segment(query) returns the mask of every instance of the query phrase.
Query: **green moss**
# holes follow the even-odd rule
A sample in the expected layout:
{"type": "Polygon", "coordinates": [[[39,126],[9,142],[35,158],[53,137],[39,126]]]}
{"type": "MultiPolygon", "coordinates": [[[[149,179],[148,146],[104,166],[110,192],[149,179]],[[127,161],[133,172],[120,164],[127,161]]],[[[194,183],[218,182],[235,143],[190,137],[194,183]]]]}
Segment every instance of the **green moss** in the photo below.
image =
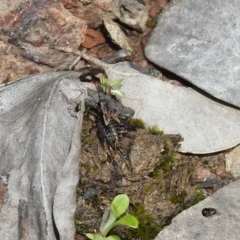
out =
{"type": "Polygon", "coordinates": [[[78,188],[76,191],[76,195],[77,197],[81,196],[81,192],[78,188]]]}
{"type": "Polygon", "coordinates": [[[89,131],[88,129],[82,129],[82,133],[83,135],[87,135],[89,131]]]}
{"type": "Polygon", "coordinates": [[[175,204],[180,203],[178,204],[184,203],[185,197],[187,196],[187,192],[186,190],[182,190],[180,194],[177,194],[173,193],[169,195],[168,200],[175,204]]]}
{"type": "Polygon", "coordinates": [[[96,165],[95,164],[92,168],[92,172],[94,173],[98,171],[99,169],[100,168],[96,165]]]}
{"type": "Polygon", "coordinates": [[[82,139],[82,145],[84,146],[88,145],[86,146],[90,147],[94,144],[95,140],[96,139],[88,137],[89,138],[85,138],[83,141],[82,139]]]}
{"type": "Polygon", "coordinates": [[[148,19],[146,23],[146,27],[150,28],[154,28],[156,26],[156,22],[152,19],[148,19]]]}
{"type": "Polygon", "coordinates": [[[148,133],[159,136],[163,136],[164,134],[164,132],[159,129],[158,126],[154,125],[147,128],[147,133],[148,133]]]}
{"type": "Polygon", "coordinates": [[[99,199],[98,195],[94,195],[92,196],[86,200],[87,205],[89,205],[93,207],[94,208],[99,210],[100,206],[100,202],[101,203],[99,199]]]}
{"type": "Polygon", "coordinates": [[[206,197],[203,190],[201,189],[199,190],[198,190],[194,199],[193,200],[192,205],[194,205],[200,202],[206,198],[206,197]]]}
{"type": "Polygon", "coordinates": [[[75,222],[76,232],[81,233],[81,234],[86,232],[90,232],[91,230],[91,229],[87,223],[82,222],[78,220],[75,220],[75,222]]]}
{"type": "Polygon", "coordinates": [[[85,110],[83,116],[83,120],[85,121],[89,120],[89,108],[87,107],[85,107],[85,110]]]}
{"type": "Polygon", "coordinates": [[[170,152],[171,150],[172,148],[173,150],[173,146],[174,147],[172,142],[169,140],[164,140],[164,150],[163,155],[165,153],[166,154],[170,152]]]}
{"type": "Polygon", "coordinates": [[[130,213],[133,215],[138,219],[139,223],[139,227],[136,229],[129,229],[127,233],[126,231],[126,237],[123,239],[130,239],[147,240],[154,239],[157,235],[162,229],[163,228],[162,224],[157,223],[157,221],[145,211],[144,206],[140,204],[137,205],[133,207],[133,211],[130,213]]]}
{"type": "Polygon", "coordinates": [[[205,165],[208,165],[209,164],[209,160],[205,159],[201,162],[205,165]]]}
{"type": "Polygon", "coordinates": [[[160,180],[164,178],[164,174],[162,170],[159,166],[156,166],[154,170],[149,175],[149,177],[153,178],[157,180],[160,180]]]}
{"type": "Polygon", "coordinates": [[[147,186],[146,185],[145,190],[147,192],[151,192],[154,188],[154,184],[151,184],[147,186]]]}
{"type": "Polygon", "coordinates": [[[188,173],[190,173],[188,174],[193,173],[194,169],[194,167],[193,166],[189,166],[188,169],[188,173]]]}
{"type": "Polygon", "coordinates": [[[213,173],[216,174],[217,170],[217,167],[213,167],[209,170],[213,173]]]}
{"type": "Polygon", "coordinates": [[[85,163],[81,163],[81,167],[85,169],[85,176],[88,177],[92,175],[92,174],[97,172],[99,168],[98,165],[94,164],[96,165],[90,166],[89,165],[85,163]]]}
{"type": "Polygon", "coordinates": [[[164,171],[168,171],[172,170],[172,165],[173,167],[175,160],[176,162],[176,158],[177,154],[174,152],[161,156],[161,161],[160,168],[164,170],[164,171]]]}
{"type": "Polygon", "coordinates": [[[177,140],[173,138],[173,142],[172,140],[166,140],[164,141],[164,145],[162,153],[160,157],[160,163],[159,167],[165,172],[169,172],[170,171],[174,168],[175,169],[182,165],[183,163],[183,162],[177,153],[178,145],[178,141],[174,141],[177,140]]]}
{"type": "Polygon", "coordinates": [[[140,129],[144,129],[145,127],[145,123],[140,119],[136,118],[132,118],[131,120],[130,118],[129,124],[136,127],[140,129]]]}
{"type": "Polygon", "coordinates": [[[75,226],[79,226],[83,223],[79,220],[75,220],[75,222],[74,220],[75,226]]]}

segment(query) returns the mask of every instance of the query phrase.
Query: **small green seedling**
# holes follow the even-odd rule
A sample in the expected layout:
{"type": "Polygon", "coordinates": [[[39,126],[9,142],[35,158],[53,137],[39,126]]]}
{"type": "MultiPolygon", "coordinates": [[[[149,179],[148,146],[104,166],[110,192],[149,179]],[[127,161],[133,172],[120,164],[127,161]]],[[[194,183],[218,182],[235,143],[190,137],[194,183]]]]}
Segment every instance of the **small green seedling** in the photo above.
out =
{"type": "Polygon", "coordinates": [[[108,236],[107,235],[112,228],[119,225],[122,225],[133,228],[137,228],[138,226],[138,220],[133,216],[129,214],[123,215],[120,219],[120,216],[124,213],[125,213],[129,206],[129,199],[127,195],[125,194],[118,194],[114,199],[111,204],[110,208],[107,209],[104,214],[102,222],[100,228],[100,232],[95,234],[87,233],[86,235],[89,239],[94,240],[120,240],[119,236],[114,235],[108,236]]]}
{"type": "Polygon", "coordinates": [[[119,88],[123,80],[124,79],[109,80],[111,79],[105,78],[100,78],[100,82],[103,87],[104,91],[105,91],[106,95],[113,95],[118,97],[122,97],[124,96],[122,92],[116,89],[119,88]]]}

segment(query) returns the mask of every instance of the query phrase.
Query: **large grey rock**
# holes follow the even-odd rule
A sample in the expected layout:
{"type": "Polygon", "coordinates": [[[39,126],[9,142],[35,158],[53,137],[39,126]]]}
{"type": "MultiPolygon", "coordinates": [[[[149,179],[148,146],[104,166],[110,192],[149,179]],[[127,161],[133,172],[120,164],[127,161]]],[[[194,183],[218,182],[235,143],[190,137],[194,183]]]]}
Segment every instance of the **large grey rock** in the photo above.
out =
{"type": "Polygon", "coordinates": [[[29,76],[12,83],[0,86],[0,202],[0,240],[11,239],[59,239],[58,235],[63,239],[73,239],[75,234],[74,213],[76,207],[75,192],[79,177],[78,165],[80,150],[80,137],[86,90],[84,86],[79,80],[80,73],[72,72],[56,72],[29,76]],[[82,109],[77,113],[73,110],[82,109]]]}
{"type": "Polygon", "coordinates": [[[239,229],[240,216],[239,212],[240,206],[240,190],[239,192],[240,184],[239,180],[221,189],[214,194],[198,204],[186,210],[173,219],[171,224],[163,229],[155,239],[156,240],[217,240],[238,240],[240,235],[240,227],[239,229]],[[210,217],[204,217],[202,214],[202,210],[205,208],[215,208],[217,212],[216,214],[210,217]]]}
{"type": "Polygon", "coordinates": [[[159,66],[171,71],[192,83],[215,97],[237,106],[240,107],[240,100],[239,96],[240,88],[240,82],[239,77],[240,73],[239,60],[240,51],[239,42],[240,28],[239,1],[221,1],[215,0],[209,1],[191,0],[178,1],[166,10],[163,14],[159,16],[158,22],[146,47],[145,51],[147,58],[159,66]]]}
{"type": "Polygon", "coordinates": [[[117,79],[122,78],[123,82],[120,90],[126,95],[122,100],[123,104],[134,109],[136,118],[140,118],[148,125],[158,125],[159,128],[163,129],[165,133],[174,134],[180,133],[184,139],[181,145],[180,151],[184,152],[199,153],[208,153],[215,152],[230,148],[240,143],[240,124],[238,120],[240,117],[240,111],[223,105],[208,98],[190,88],[175,86],[148,75],[142,74],[130,66],[128,62],[111,65],[107,65],[105,69],[110,79],[117,79]]]}

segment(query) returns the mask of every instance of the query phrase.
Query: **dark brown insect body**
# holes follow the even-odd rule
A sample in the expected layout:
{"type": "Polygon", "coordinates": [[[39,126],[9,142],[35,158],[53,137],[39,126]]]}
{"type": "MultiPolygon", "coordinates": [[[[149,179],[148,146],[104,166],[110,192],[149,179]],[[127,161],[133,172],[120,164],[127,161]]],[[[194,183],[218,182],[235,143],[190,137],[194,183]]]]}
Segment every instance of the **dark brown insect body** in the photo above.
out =
{"type": "Polygon", "coordinates": [[[111,107],[109,100],[100,98],[96,109],[93,108],[89,109],[90,114],[94,115],[97,128],[97,134],[102,147],[107,151],[112,161],[115,168],[116,168],[117,164],[113,156],[114,156],[113,152],[116,151],[120,154],[123,159],[127,161],[130,168],[132,169],[132,165],[130,160],[128,154],[124,152],[121,148],[121,142],[124,137],[129,137],[128,133],[136,130],[135,127],[130,126],[125,120],[120,119],[111,107]]]}

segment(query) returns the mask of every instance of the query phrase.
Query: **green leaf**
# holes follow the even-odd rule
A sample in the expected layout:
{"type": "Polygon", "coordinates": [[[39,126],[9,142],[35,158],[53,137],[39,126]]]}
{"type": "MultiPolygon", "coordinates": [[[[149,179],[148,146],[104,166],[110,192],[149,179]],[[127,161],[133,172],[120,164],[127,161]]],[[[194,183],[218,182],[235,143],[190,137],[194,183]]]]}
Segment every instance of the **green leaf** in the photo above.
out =
{"type": "Polygon", "coordinates": [[[111,209],[115,216],[117,218],[123,214],[128,209],[129,203],[129,199],[127,195],[125,194],[120,194],[116,196],[113,200],[111,205],[111,209]]]}
{"type": "Polygon", "coordinates": [[[85,234],[89,239],[94,240],[94,235],[90,233],[86,233],[88,234],[85,234]]]}
{"type": "Polygon", "coordinates": [[[111,83],[111,87],[114,88],[119,88],[119,87],[121,84],[123,80],[124,79],[116,79],[118,80],[113,80],[111,83]]]}
{"type": "Polygon", "coordinates": [[[107,78],[100,78],[100,81],[101,85],[108,89],[110,88],[111,84],[111,80],[107,78]]]}
{"type": "Polygon", "coordinates": [[[89,239],[94,240],[105,240],[105,238],[99,234],[94,234],[89,233],[85,234],[89,239]]]}
{"type": "Polygon", "coordinates": [[[114,235],[110,235],[112,236],[109,236],[105,239],[110,240],[121,240],[118,236],[114,235]]]}
{"type": "Polygon", "coordinates": [[[120,91],[119,90],[115,90],[111,89],[111,94],[118,97],[124,97],[124,94],[120,91]]]}
{"type": "Polygon", "coordinates": [[[115,223],[116,217],[115,213],[111,210],[110,209],[110,213],[107,220],[103,226],[101,227],[100,225],[100,231],[102,235],[102,236],[106,236],[113,226],[114,221],[115,223]]]}
{"type": "Polygon", "coordinates": [[[83,223],[81,221],[77,220],[75,220],[75,226],[79,226],[83,223]]]}
{"type": "Polygon", "coordinates": [[[138,221],[135,216],[128,214],[130,215],[126,215],[121,218],[112,225],[116,226],[119,225],[123,225],[133,228],[137,228],[138,226],[138,221]]]}

